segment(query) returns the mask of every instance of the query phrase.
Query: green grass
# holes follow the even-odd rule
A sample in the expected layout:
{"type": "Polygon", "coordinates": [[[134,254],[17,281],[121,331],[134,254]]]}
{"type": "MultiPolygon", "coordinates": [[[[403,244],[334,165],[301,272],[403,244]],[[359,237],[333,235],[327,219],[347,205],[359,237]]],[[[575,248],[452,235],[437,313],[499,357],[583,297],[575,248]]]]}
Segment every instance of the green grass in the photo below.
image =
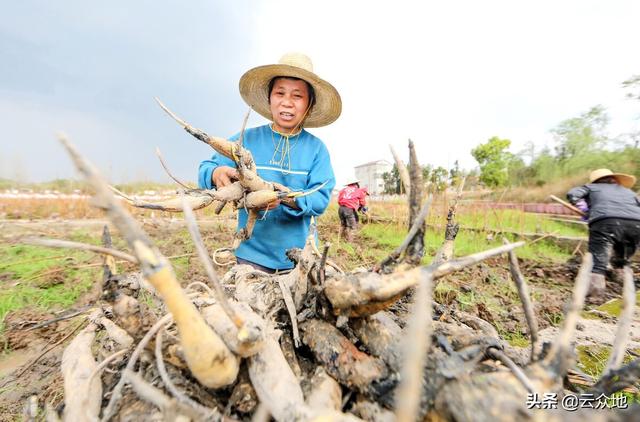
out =
{"type": "Polygon", "coordinates": [[[511,346],[516,347],[523,347],[521,348],[527,347],[531,344],[527,336],[520,331],[510,332],[498,330],[499,333],[504,339],[508,341],[511,346]]]}
{"type": "MultiPolygon", "coordinates": [[[[610,356],[611,351],[611,347],[607,346],[583,346],[576,346],[577,352],[577,366],[586,374],[592,377],[596,380],[600,378],[606,366],[610,356]]],[[[628,405],[635,403],[640,403],[640,394],[636,394],[623,391],[614,394],[626,396],[628,405]]],[[[623,360],[623,365],[629,363],[636,358],[627,352],[623,360]]]]}
{"type": "Polygon", "coordinates": [[[171,260],[171,263],[175,272],[177,280],[183,280],[184,275],[186,274],[189,267],[190,262],[189,257],[182,257],[176,258],[171,260]]]}
{"type": "MultiPolygon", "coordinates": [[[[515,250],[519,257],[537,261],[564,262],[570,258],[570,253],[556,245],[550,240],[544,239],[534,243],[529,243],[515,250]]],[[[490,236],[486,233],[460,230],[455,241],[455,255],[459,257],[502,245],[502,241],[494,236],[490,236]]],[[[390,250],[398,246],[406,235],[407,230],[397,225],[367,224],[361,227],[361,234],[381,246],[390,250]]],[[[426,254],[422,262],[426,264],[430,263],[432,258],[440,247],[444,239],[444,233],[440,230],[436,232],[432,229],[428,229],[425,236],[426,254]]]]}
{"type": "MultiPolygon", "coordinates": [[[[98,257],[95,253],[66,249],[59,249],[19,244],[1,244],[0,252],[0,337],[4,332],[6,315],[10,312],[29,307],[39,310],[48,311],[72,307],[83,293],[87,292],[102,275],[101,267],[73,268],[92,262],[100,262],[98,257]]],[[[194,246],[187,229],[174,232],[153,241],[157,246],[181,255],[193,252],[194,246]]],[[[98,245],[101,241],[100,236],[89,231],[78,229],[66,235],[66,240],[98,245]]],[[[186,256],[170,259],[178,280],[183,280],[190,272],[190,265],[199,265],[186,256]]],[[[113,249],[127,250],[126,241],[116,234],[113,238],[113,249]]]]}
{"type": "Polygon", "coordinates": [[[587,228],[576,225],[570,225],[550,219],[543,215],[530,213],[526,213],[520,210],[512,210],[506,209],[500,210],[480,209],[477,211],[466,211],[457,214],[457,220],[462,226],[495,230],[499,230],[514,231],[520,233],[553,233],[559,236],[585,236],[587,232],[587,228]]]}
{"type": "Polygon", "coordinates": [[[12,245],[2,244],[0,248],[0,274],[2,274],[2,288],[0,292],[0,336],[4,329],[4,319],[9,312],[29,306],[45,310],[56,308],[64,308],[72,306],[80,295],[90,289],[100,269],[96,268],[75,269],[70,266],[86,263],[94,255],[87,252],[46,248],[27,245],[12,245]],[[61,271],[51,271],[59,267],[61,271]]]}
{"type": "Polygon", "coordinates": [[[606,346],[599,347],[587,346],[577,346],[578,367],[586,374],[591,376],[596,379],[601,375],[606,365],[610,355],[611,348],[606,346]]]}
{"type": "MultiPolygon", "coordinates": [[[[598,310],[606,313],[615,317],[619,317],[622,309],[622,299],[616,299],[609,302],[603,304],[597,307],[598,310]]],[[[636,295],[636,306],[640,306],[640,291],[636,295]]]]}
{"type": "Polygon", "coordinates": [[[159,308],[159,303],[152,293],[147,291],[143,289],[140,289],[138,295],[137,299],[139,303],[144,305],[148,308],[157,311],[159,308]]]}
{"type": "Polygon", "coordinates": [[[456,286],[450,283],[445,280],[441,280],[443,281],[438,282],[434,289],[434,298],[438,303],[442,303],[447,302],[451,294],[457,299],[458,293],[461,290],[456,286]]]}

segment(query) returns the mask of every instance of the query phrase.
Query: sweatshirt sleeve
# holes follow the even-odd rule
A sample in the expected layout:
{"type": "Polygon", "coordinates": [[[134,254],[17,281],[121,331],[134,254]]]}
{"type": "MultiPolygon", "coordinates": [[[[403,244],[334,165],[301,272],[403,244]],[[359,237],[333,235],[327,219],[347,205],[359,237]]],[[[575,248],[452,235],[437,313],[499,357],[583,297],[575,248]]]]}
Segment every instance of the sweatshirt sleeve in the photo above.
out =
{"type": "Polygon", "coordinates": [[[223,166],[236,167],[234,162],[228,158],[215,152],[211,159],[202,161],[199,166],[198,178],[198,182],[199,188],[204,189],[212,189],[216,187],[213,184],[211,176],[214,170],[219,166],[223,166]]]}
{"type": "Polygon", "coordinates": [[[361,190],[360,192],[359,205],[362,207],[366,206],[366,194],[365,192],[361,190]]]}
{"type": "Polygon", "coordinates": [[[590,191],[588,187],[586,185],[582,185],[584,186],[577,187],[570,190],[567,194],[567,198],[571,203],[575,205],[577,201],[584,198],[588,195],[590,191]]]}
{"type": "Polygon", "coordinates": [[[331,193],[336,183],[328,151],[325,145],[321,143],[309,173],[307,184],[305,190],[310,190],[315,188],[325,182],[328,182],[321,189],[309,195],[297,198],[296,203],[300,209],[293,209],[287,206],[283,206],[284,213],[292,217],[298,217],[306,215],[313,216],[321,215],[326,209],[329,203],[331,197],[331,193]]]}
{"type": "MultiPolygon", "coordinates": [[[[198,186],[202,189],[214,189],[217,187],[213,184],[211,176],[215,169],[219,166],[227,166],[236,168],[235,163],[230,159],[216,152],[215,151],[211,159],[202,161],[199,166],[198,177],[198,186]]],[[[236,141],[239,137],[239,133],[237,133],[229,138],[230,141],[236,141]]]]}

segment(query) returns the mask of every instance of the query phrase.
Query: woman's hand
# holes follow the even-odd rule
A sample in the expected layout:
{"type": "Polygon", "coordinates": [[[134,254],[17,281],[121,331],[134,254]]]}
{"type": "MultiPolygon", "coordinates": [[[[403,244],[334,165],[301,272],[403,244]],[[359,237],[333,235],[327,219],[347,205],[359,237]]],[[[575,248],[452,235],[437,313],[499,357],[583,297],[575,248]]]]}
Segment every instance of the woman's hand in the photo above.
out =
{"type": "Polygon", "coordinates": [[[211,177],[213,183],[218,189],[229,185],[234,181],[238,179],[238,173],[237,169],[227,166],[218,166],[214,171],[211,177]]]}

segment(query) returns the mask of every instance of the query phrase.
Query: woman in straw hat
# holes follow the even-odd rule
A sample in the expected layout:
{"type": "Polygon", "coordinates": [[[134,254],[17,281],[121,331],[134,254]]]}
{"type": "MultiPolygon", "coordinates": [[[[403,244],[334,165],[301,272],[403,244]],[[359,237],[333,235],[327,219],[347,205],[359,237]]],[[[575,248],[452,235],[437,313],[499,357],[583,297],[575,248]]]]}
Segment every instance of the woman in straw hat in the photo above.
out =
{"type": "Polygon", "coordinates": [[[590,183],[570,190],[567,194],[569,201],[574,204],[581,200],[587,201],[588,209],[589,239],[589,251],[593,256],[593,269],[588,297],[592,303],[598,303],[604,301],[605,275],[612,249],[613,255],[611,262],[614,268],[621,268],[628,264],[640,241],[640,200],[635,192],[630,189],[636,183],[636,178],[630,174],[614,173],[608,169],[599,169],[591,172],[589,179],[590,183]]]}
{"type": "MultiPolygon", "coordinates": [[[[251,238],[241,243],[235,252],[239,263],[247,263],[264,271],[271,272],[293,268],[293,264],[285,255],[286,250],[294,247],[303,248],[308,233],[311,217],[322,214],[328,205],[335,180],[328,151],[321,140],[304,129],[325,126],[336,120],[341,112],[341,99],[336,89],[314,73],[311,60],[303,54],[291,53],[283,55],[278,64],[260,66],[249,70],[241,77],[239,85],[241,96],[247,104],[272,123],[246,130],[243,139],[243,146],[251,151],[259,174],[263,179],[285,185],[294,190],[309,190],[327,182],[321,189],[309,195],[287,202],[274,201],[265,208],[263,218],[257,221],[251,238]]],[[[237,177],[237,171],[232,160],[215,153],[212,158],[201,163],[199,170],[199,185],[203,188],[220,188],[233,182],[237,177]]],[[[239,210],[238,230],[246,225],[248,214],[243,210],[239,210]]],[[[239,138],[237,133],[231,140],[239,138]]]]}

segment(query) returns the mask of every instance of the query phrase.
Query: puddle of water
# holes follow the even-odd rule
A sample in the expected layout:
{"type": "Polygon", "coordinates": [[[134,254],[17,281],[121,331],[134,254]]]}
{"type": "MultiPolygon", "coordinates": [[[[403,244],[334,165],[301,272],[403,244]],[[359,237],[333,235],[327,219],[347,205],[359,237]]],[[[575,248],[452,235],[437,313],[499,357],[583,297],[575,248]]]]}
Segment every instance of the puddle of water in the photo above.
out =
{"type": "Polygon", "coordinates": [[[27,349],[22,349],[8,353],[8,354],[0,356],[0,379],[1,379],[10,374],[37,356],[42,352],[42,342],[37,342],[27,349]]]}

